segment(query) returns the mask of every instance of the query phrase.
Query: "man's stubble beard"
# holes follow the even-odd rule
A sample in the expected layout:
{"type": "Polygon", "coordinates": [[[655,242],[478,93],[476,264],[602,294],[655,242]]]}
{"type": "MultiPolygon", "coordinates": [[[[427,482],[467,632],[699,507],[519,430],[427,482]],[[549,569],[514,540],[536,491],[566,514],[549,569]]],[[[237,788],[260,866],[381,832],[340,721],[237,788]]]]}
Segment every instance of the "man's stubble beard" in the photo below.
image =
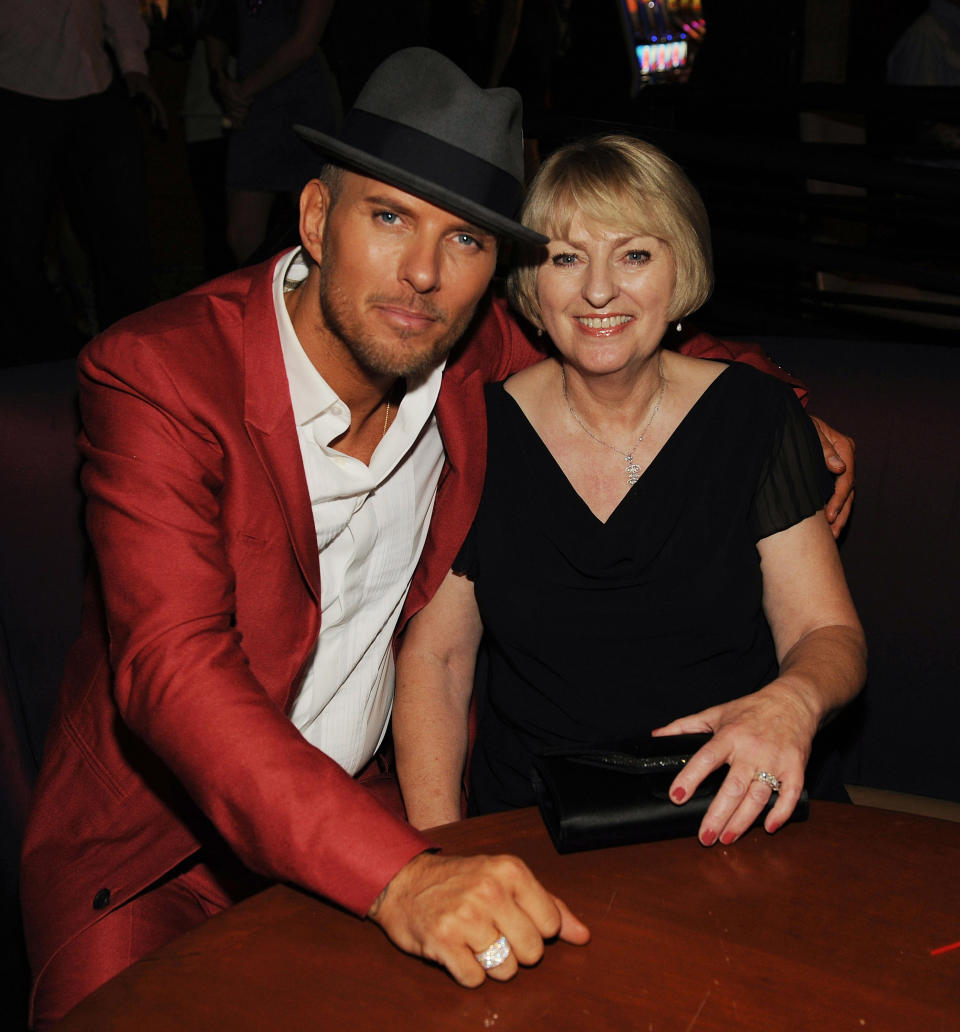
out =
{"type": "Polygon", "coordinates": [[[459,318],[448,323],[447,315],[428,301],[396,298],[374,296],[367,301],[399,304],[414,310],[422,311],[446,325],[446,329],[430,346],[405,349],[396,345],[408,339],[416,341],[420,335],[415,331],[394,333],[386,340],[365,332],[361,325],[352,325],[350,305],[332,282],[336,264],[335,257],[328,252],[319,268],[319,303],[325,326],[349,351],[358,365],[368,373],[399,378],[415,378],[430,371],[442,362],[466,331],[474,314],[475,306],[461,314],[459,318]]]}

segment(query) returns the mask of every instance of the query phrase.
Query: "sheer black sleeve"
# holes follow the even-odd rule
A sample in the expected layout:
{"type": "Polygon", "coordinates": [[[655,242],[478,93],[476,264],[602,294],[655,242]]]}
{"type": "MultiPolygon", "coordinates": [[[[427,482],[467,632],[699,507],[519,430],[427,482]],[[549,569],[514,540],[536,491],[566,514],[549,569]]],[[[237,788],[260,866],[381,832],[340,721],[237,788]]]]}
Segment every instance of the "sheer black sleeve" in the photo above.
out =
{"type": "Polygon", "coordinates": [[[763,470],[751,512],[751,529],[757,541],[796,524],[822,508],[833,492],[833,478],[826,467],[816,429],[792,393],[784,390],[781,422],[773,436],[771,451],[763,470]]]}

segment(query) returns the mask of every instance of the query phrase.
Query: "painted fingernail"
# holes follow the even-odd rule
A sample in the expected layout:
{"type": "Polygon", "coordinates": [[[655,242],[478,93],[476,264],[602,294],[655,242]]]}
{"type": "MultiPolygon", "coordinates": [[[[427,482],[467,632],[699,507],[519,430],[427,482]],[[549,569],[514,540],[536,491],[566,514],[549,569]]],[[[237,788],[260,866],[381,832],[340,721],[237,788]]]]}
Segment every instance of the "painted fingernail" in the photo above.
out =
{"type": "Polygon", "coordinates": [[[711,829],[707,829],[702,832],[701,839],[702,844],[706,846],[710,846],[717,840],[717,833],[711,829]]]}
{"type": "Polygon", "coordinates": [[[686,791],[681,787],[676,787],[672,792],[672,798],[674,802],[680,803],[686,798],[686,791]]]}
{"type": "Polygon", "coordinates": [[[720,840],[723,845],[729,845],[733,843],[737,837],[736,834],[728,831],[722,835],[720,840]]]}

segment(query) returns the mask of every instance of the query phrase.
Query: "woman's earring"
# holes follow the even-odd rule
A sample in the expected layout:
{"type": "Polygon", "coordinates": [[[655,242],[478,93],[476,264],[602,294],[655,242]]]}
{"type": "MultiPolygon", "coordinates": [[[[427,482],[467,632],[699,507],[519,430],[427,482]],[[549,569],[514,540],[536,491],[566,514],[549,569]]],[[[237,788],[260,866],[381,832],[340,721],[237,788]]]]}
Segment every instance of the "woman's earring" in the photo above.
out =
{"type": "Polygon", "coordinates": [[[682,329],[682,325],[681,321],[678,321],[675,328],[677,333],[680,333],[682,329]]]}
{"type": "Polygon", "coordinates": [[[542,337],[544,332],[543,328],[538,328],[536,334],[538,338],[542,337]]]}

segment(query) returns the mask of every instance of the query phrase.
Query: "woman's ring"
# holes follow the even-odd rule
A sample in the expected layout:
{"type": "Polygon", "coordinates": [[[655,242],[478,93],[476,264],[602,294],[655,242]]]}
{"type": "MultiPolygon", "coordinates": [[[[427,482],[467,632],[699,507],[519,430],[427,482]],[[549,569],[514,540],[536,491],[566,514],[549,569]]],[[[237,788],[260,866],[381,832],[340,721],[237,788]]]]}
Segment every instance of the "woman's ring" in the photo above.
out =
{"type": "Polygon", "coordinates": [[[753,775],[753,780],[762,782],[768,785],[773,791],[778,793],[781,789],[782,784],[781,780],[774,775],[764,770],[759,770],[753,775]]]}
{"type": "Polygon", "coordinates": [[[485,970],[490,970],[499,966],[509,957],[511,950],[509,943],[505,936],[501,936],[481,952],[475,954],[477,960],[485,970]]]}

